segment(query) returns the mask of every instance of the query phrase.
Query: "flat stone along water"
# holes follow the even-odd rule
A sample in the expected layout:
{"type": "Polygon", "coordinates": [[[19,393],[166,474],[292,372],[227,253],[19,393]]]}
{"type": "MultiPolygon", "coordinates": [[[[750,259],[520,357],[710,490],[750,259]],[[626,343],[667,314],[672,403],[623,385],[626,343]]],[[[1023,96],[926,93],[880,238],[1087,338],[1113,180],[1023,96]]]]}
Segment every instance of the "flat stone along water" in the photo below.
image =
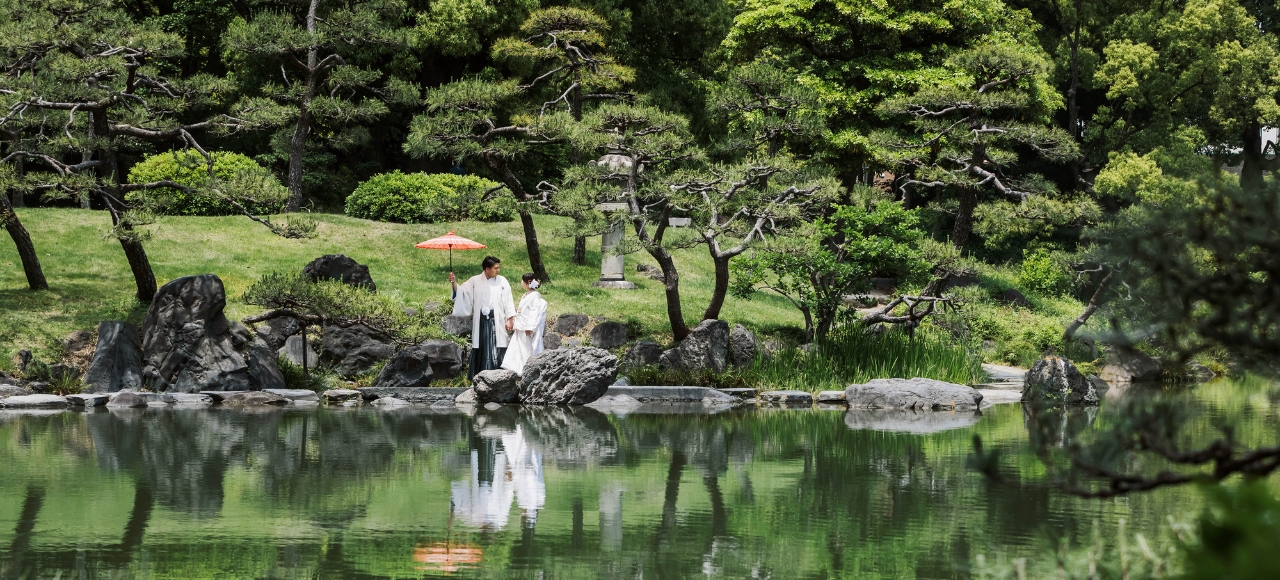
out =
{"type": "MultiPolygon", "coordinates": [[[[965,467],[975,433],[1004,452],[1009,472],[1030,477],[1040,472],[1028,440],[1060,446],[1060,438],[1109,428],[1107,401],[1102,410],[1026,416],[1018,404],[999,405],[972,415],[937,414],[926,420],[901,415],[815,410],[751,410],[709,415],[635,412],[613,416],[588,408],[504,408],[471,416],[451,408],[198,410],[156,408],[65,412],[0,412],[0,576],[8,578],[643,578],[965,578],[965,565],[977,554],[1011,557],[1038,555],[1063,534],[1088,539],[1096,522],[1109,538],[1123,517],[1131,530],[1158,534],[1168,518],[1191,519],[1202,506],[1198,492],[1186,487],[1110,500],[1081,501],[1039,487],[1016,489],[991,484],[965,467]]],[[[1277,400],[1263,389],[1216,383],[1182,393],[1199,414],[1192,427],[1209,437],[1215,420],[1238,421],[1242,438],[1275,438],[1277,400]]]]}

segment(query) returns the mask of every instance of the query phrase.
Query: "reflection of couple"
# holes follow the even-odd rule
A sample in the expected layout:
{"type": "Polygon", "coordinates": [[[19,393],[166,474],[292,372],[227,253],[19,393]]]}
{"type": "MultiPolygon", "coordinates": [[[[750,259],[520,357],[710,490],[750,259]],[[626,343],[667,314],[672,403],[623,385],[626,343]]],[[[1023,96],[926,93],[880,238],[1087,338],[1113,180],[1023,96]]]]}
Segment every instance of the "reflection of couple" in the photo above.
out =
{"type": "Polygon", "coordinates": [[[498,258],[488,255],[482,262],[483,272],[459,285],[452,271],[449,275],[455,301],[453,315],[472,317],[472,347],[469,368],[469,379],[481,371],[502,368],[521,374],[528,359],[543,351],[543,339],[547,304],[537,289],[541,285],[531,272],[522,275],[522,285],[526,291],[518,307],[514,305],[510,286],[505,277],[499,275],[501,264],[498,258]],[[505,328],[503,332],[497,332],[495,323],[503,320],[505,328]],[[514,330],[514,336],[507,335],[514,330]]]}
{"type": "Polygon", "coordinates": [[[526,525],[536,521],[537,512],[543,508],[546,498],[546,492],[541,455],[530,446],[521,428],[517,426],[515,431],[501,436],[502,449],[489,458],[480,456],[489,448],[482,444],[481,449],[473,450],[471,456],[471,472],[469,481],[456,481],[451,484],[451,498],[454,510],[469,524],[478,528],[502,529],[506,526],[512,501],[519,507],[526,525]],[[494,462],[490,469],[481,468],[490,458],[494,462]]]}

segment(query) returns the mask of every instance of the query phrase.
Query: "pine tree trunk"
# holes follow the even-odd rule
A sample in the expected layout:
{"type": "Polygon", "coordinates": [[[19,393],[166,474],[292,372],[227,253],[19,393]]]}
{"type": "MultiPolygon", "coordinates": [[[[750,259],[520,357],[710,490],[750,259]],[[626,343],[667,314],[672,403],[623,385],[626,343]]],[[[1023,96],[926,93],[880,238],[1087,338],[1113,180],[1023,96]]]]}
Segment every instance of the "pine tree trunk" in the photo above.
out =
{"type": "Polygon", "coordinates": [[[575,236],[572,260],[572,264],[581,266],[586,264],[586,236],[575,236]]]}
{"type": "Polygon", "coordinates": [[[36,251],[28,233],[4,195],[0,195],[0,217],[17,248],[30,290],[48,290],[48,285],[36,251]]]}
{"type": "Polygon", "coordinates": [[[526,210],[520,208],[519,213],[522,225],[531,269],[537,279],[544,284],[550,281],[550,277],[547,272],[542,258],[534,222],[531,214],[526,210]]]}
{"type": "Polygon", "coordinates": [[[953,245],[960,250],[964,250],[967,244],[973,228],[974,216],[977,200],[977,192],[970,188],[965,188],[961,193],[959,206],[951,237],[953,245]]]}
{"type": "MultiPolygon", "coordinates": [[[[20,189],[14,189],[12,193],[12,207],[17,208],[25,207],[25,193],[20,189]]],[[[24,158],[18,157],[15,161],[15,172],[18,177],[24,176],[24,158]]]]}
{"type": "MultiPolygon", "coordinates": [[[[133,228],[127,223],[121,224],[122,213],[126,208],[116,207],[115,203],[105,192],[102,196],[112,218],[113,225],[119,226],[126,234],[117,236],[133,274],[137,290],[136,297],[140,302],[151,303],[157,291],[157,281],[142,243],[132,236],[133,228]]],[[[113,143],[108,143],[101,151],[102,164],[99,170],[99,177],[104,186],[118,193],[117,185],[120,181],[118,162],[113,143]]],[[[94,114],[94,122],[100,135],[109,135],[109,127],[105,114],[94,114]]]]}
{"type": "MultiPolygon", "coordinates": [[[[307,142],[312,126],[313,118],[310,106],[317,90],[318,78],[317,68],[318,64],[317,49],[313,46],[308,49],[307,58],[306,88],[299,104],[299,116],[289,143],[289,159],[288,182],[289,195],[284,212],[292,213],[300,210],[303,197],[302,179],[303,171],[303,161],[307,142]]],[[[316,30],[317,13],[319,0],[311,0],[306,23],[309,35],[314,37],[316,30]]]]}
{"type": "Polygon", "coordinates": [[[713,257],[715,277],[715,281],[711,300],[703,316],[703,320],[718,319],[721,310],[725,301],[728,290],[730,278],[729,262],[730,256],[713,257]]]}
{"type": "Polygon", "coordinates": [[[650,246],[649,253],[658,263],[664,276],[664,286],[668,318],[675,340],[682,340],[691,333],[683,318],[681,299],[679,291],[679,275],[672,256],[666,249],[659,246],[650,246]]]}

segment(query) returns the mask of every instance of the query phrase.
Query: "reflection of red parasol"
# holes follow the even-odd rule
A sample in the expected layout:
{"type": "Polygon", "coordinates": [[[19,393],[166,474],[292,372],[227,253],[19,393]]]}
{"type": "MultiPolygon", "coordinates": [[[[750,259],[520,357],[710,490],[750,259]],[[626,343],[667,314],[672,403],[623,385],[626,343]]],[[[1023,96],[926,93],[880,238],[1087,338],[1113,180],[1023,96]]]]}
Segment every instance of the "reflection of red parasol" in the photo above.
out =
{"type": "Polygon", "coordinates": [[[420,570],[436,570],[448,573],[458,571],[463,568],[470,568],[482,561],[482,548],[476,546],[458,545],[442,542],[437,542],[427,546],[419,545],[414,548],[414,561],[427,565],[416,568],[420,570]]]}
{"type": "Polygon", "coordinates": [[[441,250],[449,250],[450,268],[452,272],[452,257],[451,253],[453,249],[465,250],[484,249],[486,246],[477,242],[455,235],[455,231],[450,231],[445,235],[422,242],[415,245],[416,248],[441,250]]]}

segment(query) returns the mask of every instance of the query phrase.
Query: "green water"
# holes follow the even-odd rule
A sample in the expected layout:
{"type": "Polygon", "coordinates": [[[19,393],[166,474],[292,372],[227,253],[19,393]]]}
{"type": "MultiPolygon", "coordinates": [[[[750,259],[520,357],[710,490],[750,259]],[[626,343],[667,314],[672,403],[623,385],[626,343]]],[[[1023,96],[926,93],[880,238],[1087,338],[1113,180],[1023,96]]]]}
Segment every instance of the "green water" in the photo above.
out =
{"type": "MultiPolygon", "coordinates": [[[[835,411],[761,410],[710,415],[654,414],[607,415],[590,409],[503,409],[471,416],[449,409],[276,409],[263,411],[154,409],[0,415],[0,578],[688,578],[964,578],[964,566],[977,554],[1017,557],[1042,553],[1049,538],[1089,535],[1096,521],[1109,533],[1123,517],[1133,530],[1158,530],[1169,516],[1189,520],[1201,505],[1198,491],[1186,487],[1110,500],[1077,500],[1043,488],[1016,489],[991,484],[964,467],[975,434],[1005,453],[1009,472],[1029,478],[1042,472],[1029,444],[1029,424],[1042,444],[1060,445],[1059,435],[1107,429],[1108,409],[1047,418],[1026,417],[1018,404],[991,407],[977,416],[941,414],[926,422],[835,411]]],[[[1199,415],[1190,428],[1210,434],[1216,421],[1238,422],[1242,439],[1276,439],[1278,402],[1261,390],[1223,384],[1200,387],[1183,396],[1199,415]]]]}

